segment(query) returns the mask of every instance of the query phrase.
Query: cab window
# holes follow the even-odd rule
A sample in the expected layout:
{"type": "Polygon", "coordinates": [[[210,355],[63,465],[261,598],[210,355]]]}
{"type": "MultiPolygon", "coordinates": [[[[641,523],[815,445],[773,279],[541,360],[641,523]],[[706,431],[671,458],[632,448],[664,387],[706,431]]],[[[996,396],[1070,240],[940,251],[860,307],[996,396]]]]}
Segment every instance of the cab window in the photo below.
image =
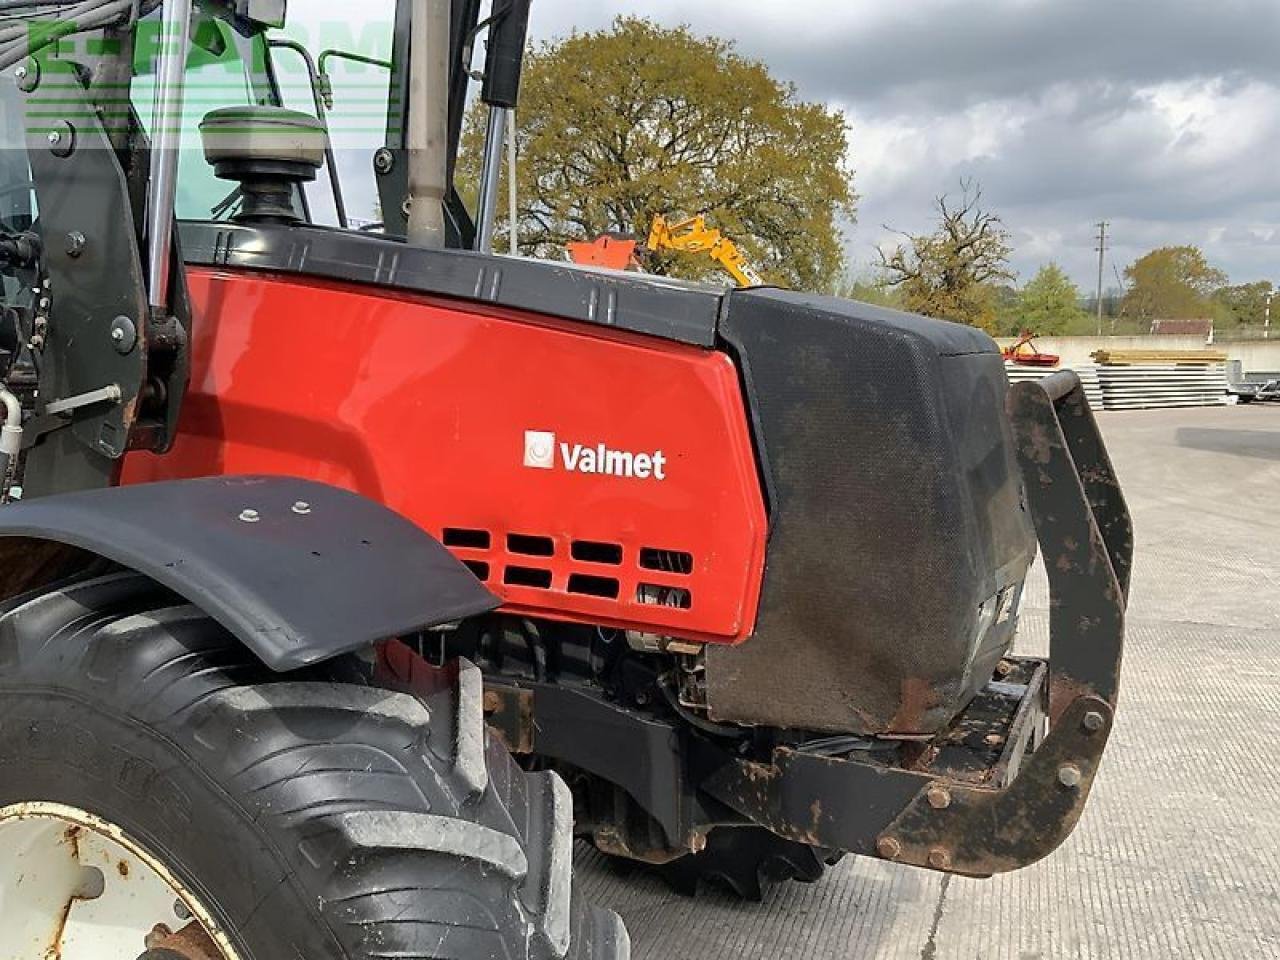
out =
{"type": "MultiPolygon", "coordinates": [[[[270,55],[283,106],[315,116],[320,113],[329,130],[330,143],[349,229],[376,229],[382,221],[373,164],[374,154],[385,145],[388,105],[392,89],[391,64],[396,13],[396,0],[364,0],[354,12],[345,6],[343,17],[332,16],[336,6],[325,3],[292,4],[286,29],[269,33],[270,55]]],[[[339,226],[332,180],[333,173],[327,165],[305,189],[314,222],[339,226]]]]}
{"type": "MultiPolygon", "coordinates": [[[[226,219],[234,213],[238,192],[234,183],[218,179],[204,158],[199,129],[202,118],[216,108],[236,105],[273,104],[276,100],[263,38],[244,38],[223,21],[210,17],[200,17],[193,26],[191,49],[188,54],[176,203],[176,214],[181,219],[199,220],[226,219]]],[[[156,72],[159,56],[159,11],[154,12],[139,27],[135,47],[131,100],[145,129],[152,131],[156,72]]]]}

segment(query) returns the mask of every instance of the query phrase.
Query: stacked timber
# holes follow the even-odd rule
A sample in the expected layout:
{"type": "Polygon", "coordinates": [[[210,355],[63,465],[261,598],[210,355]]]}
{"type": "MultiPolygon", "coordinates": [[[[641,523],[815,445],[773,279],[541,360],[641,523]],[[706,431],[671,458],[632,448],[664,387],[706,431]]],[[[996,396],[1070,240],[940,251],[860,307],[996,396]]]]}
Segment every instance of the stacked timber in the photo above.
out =
{"type": "Polygon", "coordinates": [[[1199,366],[1226,363],[1227,355],[1225,351],[1209,350],[1099,350],[1090,355],[1098,364],[1106,366],[1131,366],[1154,365],[1199,366]]]}
{"type": "Polygon", "coordinates": [[[1105,409],[1141,409],[1179,407],[1218,406],[1228,405],[1227,381],[1224,363],[1190,364],[1165,364],[1145,363],[1129,365],[1102,365],[1097,369],[1103,392],[1105,409]]]}
{"type": "MultiPolygon", "coordinates": [[[[1093,409],[1120,410],[1228,405],[1231,401],[1227,391],[1226,352],[1211,350],[1169,351],[1127,350],[1123,351],[1098,351],[1092,355],[1096,363],[1079,365],[1073,368],[1080,378],[1093,409]]],[[[1057,371],[1055,367],[1033,367],[1006,362],[1006,370],[1011,383],[1041,378],[1057,371]]]]}
{"type": "Polygon", "coordinates": [[[1228,401],[1226,370],[1227,353],[1216,350],[1114,350],[1094,352],[1103,392],[1105,409],[1139,409],[1227,405],[1228,401]]]}

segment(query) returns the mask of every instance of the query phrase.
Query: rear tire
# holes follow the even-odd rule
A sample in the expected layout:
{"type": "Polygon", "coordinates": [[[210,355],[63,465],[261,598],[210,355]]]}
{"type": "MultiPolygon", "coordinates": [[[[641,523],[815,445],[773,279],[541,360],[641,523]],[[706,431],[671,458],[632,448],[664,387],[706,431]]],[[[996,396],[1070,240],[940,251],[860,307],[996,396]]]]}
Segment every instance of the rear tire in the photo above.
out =
{"type": "Polygon", "coordinates": [[[272,674],[222,628],[145,577],[121,572],[18,599],[0,609],[0,809],[31,801],[82,809],[113,824],[181,880],[226,934],[241,960],[410,958],[626,960],[628,939],[616,914],[582,905],[572,893],[572,800],[555,773],[524,773],[484,732],[479,671],[464,661],[440,672],[431,691],[419,696],[334,679],[337,669],[285,676],[272,674]]]}

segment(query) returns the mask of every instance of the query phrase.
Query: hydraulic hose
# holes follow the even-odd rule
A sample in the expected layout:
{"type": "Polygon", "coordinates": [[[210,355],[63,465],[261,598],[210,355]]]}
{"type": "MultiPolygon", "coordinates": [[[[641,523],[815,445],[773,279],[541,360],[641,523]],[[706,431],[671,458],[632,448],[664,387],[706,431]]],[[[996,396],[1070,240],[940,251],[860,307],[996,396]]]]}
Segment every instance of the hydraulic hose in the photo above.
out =
{"type": "Polygon", "coordinates": [[[27,0],[0,1],[0,70],[5,70],[66,36],[128,23],[136,16],[144,16],[160,6],[161,0],[86,0],[76,3],[31,2],[27,0]]]}
{"type": "Polygon", "coordinates": [[[4,424],[0,429],[0,483],[4,484],[0,490],[0,502],[7,501],[13,472],[16,467],[21,452],[23,432],[22,421],[22,408],[19,399],[5,387],[0,386],[0,400],[5,412],[4,424]]]}

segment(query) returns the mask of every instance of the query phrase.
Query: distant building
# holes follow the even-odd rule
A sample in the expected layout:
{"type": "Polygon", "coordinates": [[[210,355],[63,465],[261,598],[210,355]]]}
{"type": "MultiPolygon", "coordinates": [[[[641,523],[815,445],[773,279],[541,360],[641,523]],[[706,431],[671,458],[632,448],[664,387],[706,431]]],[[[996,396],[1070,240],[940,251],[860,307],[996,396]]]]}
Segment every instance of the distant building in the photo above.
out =
{"type": "Polygon", "coordinates": [[[1212,339],[1214,323],[1213,319],[1157,319],[1152,321],[1150,331],[1151,335],[1195,335],[1203,337],[1207,341],[1212,339]]]}

